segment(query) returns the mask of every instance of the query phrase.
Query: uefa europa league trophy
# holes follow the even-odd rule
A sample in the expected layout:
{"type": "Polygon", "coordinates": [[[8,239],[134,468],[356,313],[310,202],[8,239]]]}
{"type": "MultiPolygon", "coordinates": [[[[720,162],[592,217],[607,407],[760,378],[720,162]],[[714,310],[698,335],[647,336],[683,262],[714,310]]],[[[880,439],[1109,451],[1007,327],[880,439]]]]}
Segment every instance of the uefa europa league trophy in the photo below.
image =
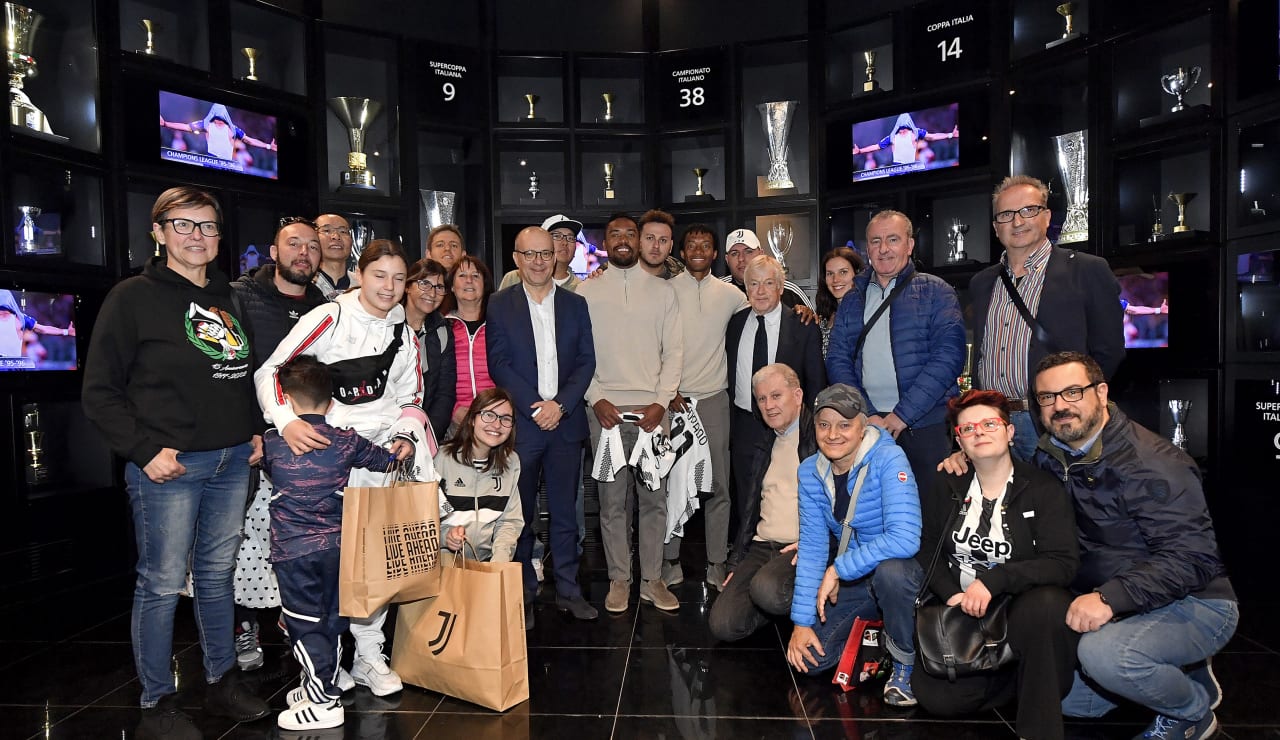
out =
{"type": "Polygon", "coordinates": [[[1198,82],[1201,71],[1201,66],[1194,66],[1189,69],[1179,66],[1174,73],[1163,75],[1160,79],[1162,89],[1167,93],[1176,97],[1176,103],[1170,110],[1173,114],[1184,110],[1183,98],[1198,82]]]}
{"type": "Polygon", "coordinates": [[[1058,166],[1063,179],[1067,207],[1067,211],[1058,240],[1059,244],[1087,241],[1089,237],[1088,228],[1088,161],[1087,152],[1088,140],[1087,131],[1082,130],[1055,136],[1054,140],[1056,148],[1058,166]]]}
{"type": "Polygon", "coordinates": [[[48,477],[48,469],[42,461],[43,452],[43,432],[40,425],[38,404],[28,404],[23,407],[24,427],[24,433],[27,437],[26,444],[26,480],[28,484],[36,484],[43,483],[48,477]]]}
{"type": "Polygon", "coordinates": [[[424,217],[427,230],[446,224],[454,224],[456,196],[456,192],[420,189],[420,200],[423,207],[424,217]]]}
{"type": "Polygon", "coordinates": [[[614,93],[608,92],[602,93],[602,98],[605,104],[604,114],[601,120],[604,122],[611,123],[615,120],[612,107],[615,97],[614,93]]]}
{"type": "Polygon", "coordinates": [[[341,173],[341,189],[375,190],[375,177],[367,168],[367,156],[364,151],[369,126],[382,110],[382,103],[368,98],[352,97],[335,97],[328,100],[331,109],[348,130],[350,150],[347,156],[347,169],[341,173]]]}
{"type": "Polygon", "coordinates": [[[141,19],[138,24],[146,32],[146,43],[144,48],[138,52],[150,56],[157,56],[155,41],[155,37],[163,27],[157,21],[150,19],[141,19]]]}
{"type": "Polygon", "coordinates": [[[41,209],[34,206],[18,205],[17,209],[22,215],[19,225],[16,230],[16,249],[18,254],[23,255],[35,254],[39,251],[38,238],[38,229],[33,219],[41,215],[41,209]]]}
{"type": "Polygon", "coordinates": [[[770,226],[766,234],[766,241],[772,255],[781,265],[785,274],[789,273],[786,261],[786,256],[790,251],[793,245],[794,233],[792,226],[788,221],[779,221],[770,226]]]}
{"type": "Polygon", "coordinates": [[[613,187],[613,176],[615,165],[612,163],[603,163],[605,185],[603,195],[603,199],[611,200],[616,198],[616,193],[613,187]]]}
{"type": "Polygon", "coordinates": [[[23,90],[23,78],[36,76],[36,60],[31,55],[35,34],[44,17],[32,9],[10,2],[5,2],[7,60],[10,86],[10,107],[11,125],[22,127],[49,135],[54,135],[44,113],[37,109],[23,90]]]}
{"type": "Polygon", "coordinates": [[[965,250],[965,236],[970,228],[968,224],[962,223],[958,218],[954,218],[948,232],[947,241],[950,249],[946,261],[952,264],[961,262],[967,260],[967,254],[965,250]]]}
{"type": "Polygon", "coordinates": [[[1174,233],[1181,233],[1193,231],[1190,227],[1186,225],[1185,213],[1187,205],[1193,200],[1197,193],[1193,192],[1184,192],[1180,193],[1170,193],[1168,197],[1172,201],[1178,206],[1178,224],[1173,228],[1174,233]]]}
{"type": "Polygon", "coordinates": [[[536,171],[532,171],[529,179],[530,181],[528,191],[532,199],[536,199],[540,191],[539,183],[539,179],[536,171]]]}
{"type": "Polygon", "coordinates": [[[243,79],[250,81],[259,81],[256,72],[256,63],[259,53],[258,49],[251,47],[246,47],[241,50],[243,55],[247,58],[249,65],[248,73],[243,79]]]}
{"type": "Polygon", "coordinates": [[[774,190],[796,188],[790,176],[788,163],[789,147],[788,139],[794,113],[798,104],[798,100],[769,102],[758,104],[757,108],[760,113],[767,141],[769,168],[766,178],[766,188],[774,190]]]}
{"type": "Polygon", "coordinates": [[[874,78],[876,70],[876,63],[877,52],[873,50],[863,52],[865,81],[863,82],[862,93],[868,93],[875,92],[880,90],[879,84],[874,78]]]}
{"type": "Polygon", "coordinates": [[[1172,444],[1184,451],[1187,449],[1187,439],[1184,426],[1192,404],[1191,400],[1173,399],[1168,402],[1174,425],[1171,440],[1172,444]]]}
{"type": "Polygon", "coordinates": [[[523,95],[528,103],[528,113],[523,120],[534,121],[538,120],[535,111],[535,104],[540,100],[540,96],[531,93],[523,95]]]}

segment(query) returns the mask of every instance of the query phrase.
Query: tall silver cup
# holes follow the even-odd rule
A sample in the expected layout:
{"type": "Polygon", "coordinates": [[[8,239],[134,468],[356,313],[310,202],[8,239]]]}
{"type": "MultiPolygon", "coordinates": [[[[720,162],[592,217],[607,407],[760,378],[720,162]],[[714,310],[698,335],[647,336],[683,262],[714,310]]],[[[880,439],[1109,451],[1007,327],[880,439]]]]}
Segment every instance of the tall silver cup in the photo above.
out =
{"type": "Polygon", "coordinates": [[[1187,439],[1184,426],[1192,405],[1191,400],[1172,399],[1168,403],[1174,425],[1171,437],[1172,444],[1185,451],[1187,446],[1187,439]]]}
{"type": "Polygon", "coordinates": [[[767,143],[769,167],[765,186],[770,189],[786,189],[795,187],[789,172],[789,134],[798,100],[768,102],[756,105],[761,116],[767,143]]]}
{"type": "Polygon", "coordinates": [[[420,189],[420,195],[424,216],[425,226],[427,230],[446,224],[452,224],[456,223],[454,219],[456,199],[456,193],[449,191],[444,191],[420,189]]]}
{"type": "Polygon", "coordinates": [[[1053,137],[1055,144],[1059,171],[1063,179],[1067,210],[1058,240],[1059,244],[1085,241],[1089,239],[1088,222],[1088,138],[1087,131],[1081,130],[1053,137]]]}
{"type": "Polygon", "coordinates": [[[45,116],[31,101],[23,89],[23,79],[36,76],[36,60],[31,54],[36,33],[43,19],[41,14],[27,7],[10,2],[4,2],[6,29],[7,64],[9,75],[9,88],[11,124],[52,135],[52,130],[45,116]]]}
{"type": "Polygon", "coordinates": [[[347,157],[347,169],[341,173],[341,188],[368,190],[375,189],[375,178],[372,172],[368,170],[367,156],[364,150],[369,126],[382,110],[382,102],[371,99],[356,97],[335,97],[328,100],[330,108],[347,129],[350,147],[347,157]]]}

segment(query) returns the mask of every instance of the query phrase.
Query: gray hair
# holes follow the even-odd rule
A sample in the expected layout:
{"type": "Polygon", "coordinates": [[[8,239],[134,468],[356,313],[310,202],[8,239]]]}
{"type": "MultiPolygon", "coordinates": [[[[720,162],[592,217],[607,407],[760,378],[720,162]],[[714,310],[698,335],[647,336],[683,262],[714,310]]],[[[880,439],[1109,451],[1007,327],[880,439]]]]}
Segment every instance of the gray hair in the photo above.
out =
{"type": "Polygon", "coordinates": [[[783,363],[772,363],[762,367],[753,374],[751,380],[751,386],[753,395],[757,385],[769,376],[776,375],[781,377],[788,388],[801,388],[801,383],[797,373],[789,366],[783,363]]]}
{"type": "Polygon", "coordinates": [[[886,209],[878,212],[869,220],[866,231],[869,232],[871,227],[875,222],[885,220],[889,218],[896,217],[903,219],[907,227],[907,238],[914,238],[914,227],[910,218],[904,213],[900,211],[891,209],[886,209]]]}
{"type": "Polygon", "coordinates": [[[778,282],[779,289],[782,290],[785,282],[785,272],[781,264],[772,256],[765,254],[759,254],[751,259],[744,270],[744,284],[746,272],[754,268],[758,269],[763,267],[772,271],[778,282]]]}
{"type": "Polygon", "coordinates": [[[992,210],[994,214],[1000,196],[1006,191],[1014,187],[1026,185],[1036,189],[1043,204],[1048,205],[1049,190],[1046,184],[1037,178],[1027,175],[1013,175],[1004,178],[994,190],[992,196],[992,210]]]}

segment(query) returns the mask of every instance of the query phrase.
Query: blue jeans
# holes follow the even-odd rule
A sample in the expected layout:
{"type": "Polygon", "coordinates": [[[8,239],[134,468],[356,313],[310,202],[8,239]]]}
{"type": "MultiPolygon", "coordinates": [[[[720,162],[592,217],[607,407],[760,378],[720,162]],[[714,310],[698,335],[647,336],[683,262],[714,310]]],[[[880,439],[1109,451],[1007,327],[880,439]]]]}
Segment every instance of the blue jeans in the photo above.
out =
{"type": "Polygon", "coordinates": [[[241,539],[248,490],[250,445],[246,443],[219,450],[179,453],[177,459],[188,471],[176,480],[157,485],[133,462],[126,466],[126,485],[133,517],[138,557],[131,627],[135,663],[142,687],[141,704],[145,709],[153,706],[164,696],[176,692],[171,664],[174,615],[189,569],[195,585],[195,612],[203,653],[206,678],[212,684],[235,665],[233,577],[237,552],[241,539]]]}
{"type": "Polygon", "coordinates": [[[1168,717],[1185,720],[1200,720],[1209,710],[1209,700],[1206,689],[1185,675],[1183,667],[1209,658],[1221,650],[1234,633],[1239,615],[1238,602],[1218,599],[1204,600],[1189,596],[1158,609],[1104,625],[1101,629],[1082,635],[1078,648],[1081,669],[1076,675],[1072,690],[1062,703],[1063,715],[1077,717],[1100,717],[1116,706],[1114,696],[1127,699],[1168,717]]]}
{"type": "Polygon", "coordinates": [[[853,582],[840,581],[836,603],[825,606],[826,621],[814,625],[814,629],[826,655],[818,656],[819,664],[809,670],[811,674],[832,668],[838,663],[856,618],[875,619],[882,616],[884,623],[882,634],[887,637],[886,647],[895,662],[914,665],[914,601],[923,579],[923,571],[914,558],[883,560],[873,573],[853,582]]]}
{"type": "Polygon", "coordinates": [[[1013,412],[1010,417],[1010,421],[1015,427],[1015,437],[1013,441],[1012,452],[1015,458],[1023,461],[1030,462],[1035,452],[1038,442],[1038,433],[1030,412],[1013,412]]]}

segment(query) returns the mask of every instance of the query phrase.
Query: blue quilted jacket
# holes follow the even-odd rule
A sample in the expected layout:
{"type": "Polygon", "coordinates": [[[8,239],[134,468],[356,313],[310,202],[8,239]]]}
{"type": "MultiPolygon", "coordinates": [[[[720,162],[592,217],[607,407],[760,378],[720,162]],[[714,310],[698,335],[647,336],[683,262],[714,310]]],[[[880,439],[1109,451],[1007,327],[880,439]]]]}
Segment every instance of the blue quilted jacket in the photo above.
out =
{"type": "MultiPolygon", "coordinates": [[[[879,320],[889,322],[894,363],[898,381],[899,403],[895,409],[875,409],[880,414],[894,412],[909,427],[919,427],[944,422],[946,400],[958,393],[956,380],[965,367],[966,335],[958,298],[954,288],[936,276],[918,272],[909,264],[899,275],[899,280],[911,280],[910,284],[891,306],[888,317],[879,320]]],[[[874,271],[865,269],[855,280],[856,288],[841,302],[830,337],[826,362],[829,384],[844,383],[854,386],[866,396],[862,375],[862,359],[851,356],[864,325],[865,295],[874,271]]]]}
{"type": "MultiPolygon", "coordinates": [[[[852,532],[847,549],[835,558],[834,565],[841,580],[852,581],[868,575],[884,560],[913,557],[919,549],[921,530],[921,507],[916,483],[904,452],[896,445],[891,436],[874,427],[867,427],[863,444],[848,477],[850,493],[860,471],[867,466],[868,472],[851,521],[852,532]]],[[[791,617],[794,624],[813,627],[817,621],[817,593],[830,559],[831,537],[839,537],[843,523],[835,519],[833,512],[835,497],[831,462],[820,452],[802,461],[799,468],[799,545],[791,617]]]]}

